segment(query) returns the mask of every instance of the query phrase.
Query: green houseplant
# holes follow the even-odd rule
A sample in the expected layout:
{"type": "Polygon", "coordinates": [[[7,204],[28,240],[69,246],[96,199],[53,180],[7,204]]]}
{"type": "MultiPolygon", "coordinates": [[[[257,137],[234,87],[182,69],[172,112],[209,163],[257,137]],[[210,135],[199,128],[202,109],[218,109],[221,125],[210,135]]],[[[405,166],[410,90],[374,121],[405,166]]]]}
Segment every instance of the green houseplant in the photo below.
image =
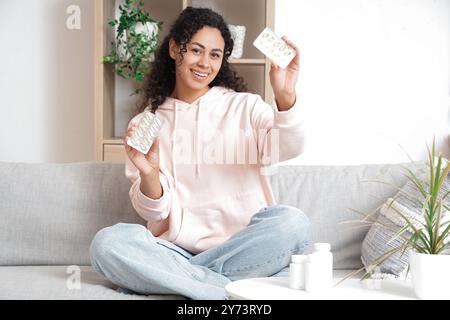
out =
{"type": "Polygon", "coordinates": [[[158,37],[162,23],[155,20],[144,10],[144,5],[142,1],[132,0],[125,0],[124,4],[119,6],[120,13],[120,17],[109,22],[109,26],[116,28],[116,33],[115,40],[111,44],[112,46],[108,54],[103,57],[103,62],[114,65],[114,72],[125,79],[131,79],[140,84],[143,80],[145,75],[149,72],[152,55],[158,45],[158,37]]]}
{"type": "Polygon", "coordinates": [[[432,149],[428,148],[428,158],[426,180],[422,179],[411,170],[407,168],[407,177],[418,191],[419,197],[408,194],[404,195],[420,207],[419,219],[409,216],[392,206],[394,200],[387,204],[403,223],[403,227],[399,228],[398,225],[384,223],[374,217],[375,211],[365,216],[363,221],[380,224],[385,228],[393,232],[394,236],[391,240],[400,240],[400,244],[393,249],[386,252],[368,266],[362,268],[351,274],[359,273],[365,269],[366,271],[362,279],[368,279],[378,267],[395,254],[403,255],[407,253],[409,258],[408,271],[412,271],[413,286],[417,297],[426,299],[431,298],[450,298],[450,257],[449,253],[450,245],[450,210],[448,198],[450,191],[446,185],[446,180],[450,170],[450,162],[443,158],[441,152],[436,158],[435,141],[433,138],[432,149]]]}

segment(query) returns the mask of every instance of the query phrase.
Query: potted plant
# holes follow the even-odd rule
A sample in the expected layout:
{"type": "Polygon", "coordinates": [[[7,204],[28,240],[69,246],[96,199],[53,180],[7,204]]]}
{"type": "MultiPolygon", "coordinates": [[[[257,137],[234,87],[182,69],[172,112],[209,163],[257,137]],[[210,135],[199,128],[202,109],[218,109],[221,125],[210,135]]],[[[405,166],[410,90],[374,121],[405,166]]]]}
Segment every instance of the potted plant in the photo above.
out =
{"type": "Polygon", "coordinates": [[[138,83],[142,83],[144,77],[149,71],[152,56],[158,45],[158,37],[161,27],[162,22],[159,22],[152,18],[144,9],[144,5],[142,1],[132,0],[125,0],[124,4],[119,6],[120,17],[109,22],[110,27],[117,28],[115,39],[111,44],[112,46],[109,53],[103,57],[103,61],[114,66],[113,72],[126,79],[132,79],[138,83]]]}
{"type": "Polygon", "coordinates": [[[392,200],[388,205],[399,220],[403,221],[403,227],[399,228],[398,225],[392,225],[384,223],[370,215],[366,215],[364,221],[380,224],[384,228],[393,232],[394,236],[391,240],[400,240],[399,245],[385,253],[369,265],[351,274],[343,279],[367,269],[362,279],[368,279],[376,269],[395,254],[408,255],[408,266],[407,273],[411,271],[414,290],[417,297],[423,299],[433,299],[450,298],[450,210],[448,197],[450,193],[446,180],[450,170],[450,162],[442,157],[441,152],[436,158],[435,151],[435,140],[433,139],[432,149],[428,148],[428,158],[426,178],[422,179],[411,170],[407,169],[407,177],[417,189],[420,196],[406,195],[410,200],[415,202],[420,211],[416,217],[409,216],[395,207],[392,200]]]}
{"type": "Polygon", "coordinates": [[[410,249],[409,254],[409,266],[411,269],[414,288],[417,297],[424,299],[446,298],[450,298],[450,257],[448,250],[450,247],[450,226],[449,213],[450,209],[446,200],[450,193],[450,191],[443,190],[444,183],[450,170],[450,162],[443,160],[440,152],[436,164],[435,149],[435,143],[433,140],[432,151],[429,151],[429,165],[428,188],[410,170],[410,177],[424,198],[422,202],[422,221],[418,224],[411,221],[406,217],[402,217],[407,222],[409,231],[411,235],[404,240],[404,248],[410,249]]]}

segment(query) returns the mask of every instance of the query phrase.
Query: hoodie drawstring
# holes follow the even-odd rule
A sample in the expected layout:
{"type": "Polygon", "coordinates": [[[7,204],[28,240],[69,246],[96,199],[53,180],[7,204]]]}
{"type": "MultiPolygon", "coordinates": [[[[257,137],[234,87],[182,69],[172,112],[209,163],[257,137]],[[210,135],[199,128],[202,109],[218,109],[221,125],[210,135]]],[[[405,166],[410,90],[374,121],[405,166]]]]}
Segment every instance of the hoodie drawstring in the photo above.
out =
{"type": "MultiPolygon", "coordinates": [[[[201,119],[201,112],[202,104],[206,102],[206,95],[210,96],[227,90],[223,88],[213,87],[203,97],[199,98],[198,103],[198,107],[196,116],[196,120],[197,124],[195,128],[195,146],[196,178],[198,179],[200,175],[200,161],[201,157],[200,150],[200,136],[202,132],[201,127],[202,124],[201,119]]],[[[172,162],[172,169],[174,180],[174,184],[175,190],[177,187],[177,177],[175,161],[175,148],[176,134],[178,118],[178,106],[179,102],[175,98],[174,115],[174,125],[172,133],[172,156],[171,154],[172,162]]]]}
{"type": "MultiPolygon", "coordinates": [[[[172,160],[172,169],[174,180],[174,184],[175,190],[177,187],[177,175],[175,161],[175,148],[176,134],[178,118],[178,102],[175,102],[174,119],[174,127],[172,133],[172,150],[171,154],[172,160]]],[[[200,157],[199,155],[199,151],[200,142],[199,144],[200,127],[201,123],[200,122],[200,113],[201,101],[199,101],[199,106],[197,112],[197,123],[195,133],[195,143],[196,165],[196,178],[198,179],[200,174],[200,170],[199,161],[200,157]]]]}
{"type": "Polygon", "coordinates": [[[172,160],[172,170],[174,178],[174,187],[176,190],[177,186],[177,178],[175,162],[175,145],[176,137],[177,117],[177,112],[178,104],[179,103],[175,102],[174,119],[174,126],[172,134],[172,150],[171,154],[172,160]]]}
{"type": "Polygon", "coordinates": [[[200,170],[199,161],[200,157],[199,156],[199,145],[200,125],[200,110],[202,101],[200,99],[197,113],[197,121],[195,139],[196,139],[195,143],[196,155],[196,178],[198,179],[200,174],[200,170]]]}

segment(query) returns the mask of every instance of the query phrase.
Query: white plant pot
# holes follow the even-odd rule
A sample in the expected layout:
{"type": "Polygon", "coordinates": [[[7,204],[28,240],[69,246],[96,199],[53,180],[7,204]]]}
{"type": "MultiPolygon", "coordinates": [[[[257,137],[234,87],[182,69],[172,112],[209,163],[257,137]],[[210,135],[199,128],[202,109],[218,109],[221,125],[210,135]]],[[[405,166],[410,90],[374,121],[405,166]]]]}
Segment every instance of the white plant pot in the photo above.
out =
{"type": "Polygon", "coordinates": [[[158,30],[158,26],[157,23],[148,22],[145,24],[138,22],[134,27],[134,31],[139,34],[142,33],[146,34],[148,37],[152,37],[157,34],[158,30]]]}
{"type": "MultiPolygon", "coordinates": [[[[157,23],[148,22],[145,24],[139,22],[134,25],[134,32],[137,34],[144,34],[149,38],[151,38],[157,35],[159,31],[157,23]]],[[[128,31],[124,33],[122,37],[122,41],[126,42],[132,38],[130,34],[130,31],[128,31]]],[[[125,55],[125,50],[122,46],[118,46],[118,51],[120,55],[125,55]]],[[[154,57],[152,54],[150,57],[150,61],[154,61],[154,57]]],[[[130,54],[128,53],[126,57],[128,59],[130,58],[130,54]]]]}
{"type": "Polygon", "coordinates": [[[409,258],[413,285],[416,296],[420,299],[450,299],[450,255],[440,254],[442,255],[423,254],[411,251],[409,254],[409,258]]]}
{"type": "Polygon", "coordinates": [[[238,59],[242,58],[243,54],[245,37],[246,31],[246,26],[232,25],[228,25],[231,35],[231,36],[234,42],[234,46],[231,54],[230,57],[234,59],[238,59]]]}

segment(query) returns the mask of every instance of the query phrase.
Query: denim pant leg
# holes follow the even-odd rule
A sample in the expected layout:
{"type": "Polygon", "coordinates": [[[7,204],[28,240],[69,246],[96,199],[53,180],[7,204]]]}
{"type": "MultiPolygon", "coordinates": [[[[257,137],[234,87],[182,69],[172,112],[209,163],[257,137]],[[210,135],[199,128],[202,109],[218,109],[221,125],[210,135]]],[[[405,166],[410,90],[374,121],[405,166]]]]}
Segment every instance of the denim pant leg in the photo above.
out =
{"type": "Polygon", "coordinates": [[[261,277],[268,277],[276,274],[289,265],[291,254],[302,254],[310,242],[310,221],[300,209],[282,204],[264,208],[254,215],[246,228],[234,235],[224,243],[190,258],[192,264],[204,266],[221,274],[233,281],[246,278],[261,277]]]}
{"type": "Polygon", "coordinates": [[[224,287],[230,280],[206,267],[193,265],[189,261],[190,253],[171,243],[153,236],[149,230],[142,225],[121,223],[102,229],[95,236],[90,247],[90,255],[93,268],[117,285],[141,294],[177,294],[193,299],[226,299],[224,287]]]}

